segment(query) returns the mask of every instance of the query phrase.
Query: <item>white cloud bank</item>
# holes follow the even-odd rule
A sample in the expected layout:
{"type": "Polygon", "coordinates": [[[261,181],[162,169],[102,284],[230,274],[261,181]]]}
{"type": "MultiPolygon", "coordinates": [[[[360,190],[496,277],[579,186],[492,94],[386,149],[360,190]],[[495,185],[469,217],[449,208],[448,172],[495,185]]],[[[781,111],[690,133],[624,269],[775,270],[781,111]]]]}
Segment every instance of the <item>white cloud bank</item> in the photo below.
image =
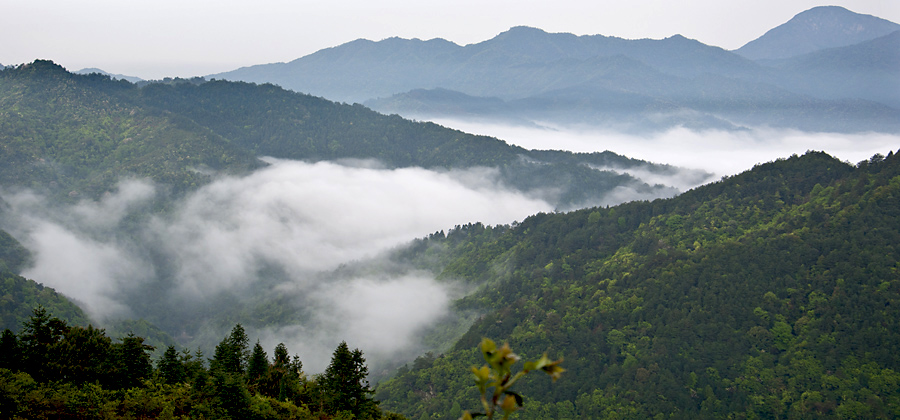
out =
{"type": "Polygon", "coordinates": [[[365,162],[353,162],[354,166],[323,162],[313,164],[293,161],[270,160],[270,166],[243,177],[224,177],[202,188],[175,205],[168,213],[145,219],[125,234],[120,228],[130,216],[143,213],[156,194],[152,185],[141,181],[123,182],[118,191],[97,202],[85,201],[69,208],[53,209],[45,199],[30,193],[5,194],[12,220],[5,227],[34,253],[34,264],[22,274],[78,300],[93,318],[101,320],[119,317],[149,317],[154,314],[134,313],[125,303],[142,283],[153,282],[159,267],[150,261],[161,256],[176,282],[171,293],[202,303],[224,291],[242,297],[260,292],[247,289],[258,286],[258,273],[266,267],[277,267],[289,280],[278,287],[291,296],[306,297],[297,309],[314,313],[310,325],[282,325],[265,332],[269,350],[282,340],[312,369],[323,369],[334,347],[342,340],[364,350],[371,360],[391,357],[414,346],[418,332],[448,314],[449,301],[455,296],[451,285],[438,283],[424,273],[405,274],[398,278],[323,279],[321,275],[344,264],[376,255],[413,239],[460,224],[478,221],[489,225],[510,223],[541,211],[553,211],[549,203],[508,190],[498,183],[496,171],[485,169],[439,172],[415,168],[386,170],[365,162]]]}
{"type": "MultiPolygon", "coordinates": [[[[756,164],[788,157],[793,154],[802,154],[809,150],[824,151],[839,159],[853,163],[867,159],[877,153],[885,154],[900,147],[900,135],[875,133],[843,134],[839,133],[811,133],[793,130],[758,129],[732,132],[710,130],[700,131],[678,128],[650,136],[637,136],[592,129],[539,128],[479,123],[449,119],[435,119],[435,123],[472,133],[493,136],[527,149],[553,149],[577,152],[600,152],[608,150],[631,158],[695,169],[701,169],[717,174],[716,179],[726,175],[733,175],[750,169],[756,164]]],[[[654,178],[654,180],[678,187],[683,190],[697,185],[681,185],[679,179],[669,180],[654,178]]],[[[642,173],[635,173],[639,178],[642,173]]]]}
{"type": "MultiPolygon", "coordinates": [[[[145,211],[157,196],[152,184],[136,180],[121,182],[118,191],[96,202],[86,201],[64,209],[53,209],[47,200],[27,192],[2,194],[8,205],[6,228],[34,253],[34,265],[23,274],[76,299],[97,320],[119,317],[148,317],[148,313],[135,313],[125,304],[140,286],[154,281],[161,270],[157,259],[161,257],[175,282],[171,292],[204,303],[220,292],[246,297],[262,269],[275,266],[288,280],[271,293],[305,298],[294,307],[311,314],[310,323],[274,326],[258,333],[268,349],[283,341],[313,372],[324,368],[334,347],[342,340],[365,351],[372,363],[414,350],[418,332],[445,316],[457,291],[423,273],[408,273],[395,277],[368,275],[350,279],[323,279],[320,274],[350,262],[371,257],[419,236],[473,221],[489,225],[510,223],[553,207],[546,202],[506,189],[497,180],[497,172],[489,169],[437,172],[419,168],[379,169],[376,162],[314,163],[270,160],[270,166],[247,176],[222,178],[188,196],[165,214],[143,219],[126,234],[120,229],[145,211]]],[[[441,122],[471,132],[492,135],[530,149],[563,149],[586,152],[608,150],[630,157],[709,171],[718,176],[736,174],[760,163],[811,150],[823,150],[851,163],[898,148],[900,137],[880,134],[843,135],[790,132],[697,132],[675,129],[651,138],[594,132],[555,131],[441,122]]],[[[689,189],[699,183],[694,172],[661,174],[640,168],[622,169],[647,181],[689,189]]],[[[635,198],[633,191],[624,188],[608,194],[608,205],[635,198]]]]}

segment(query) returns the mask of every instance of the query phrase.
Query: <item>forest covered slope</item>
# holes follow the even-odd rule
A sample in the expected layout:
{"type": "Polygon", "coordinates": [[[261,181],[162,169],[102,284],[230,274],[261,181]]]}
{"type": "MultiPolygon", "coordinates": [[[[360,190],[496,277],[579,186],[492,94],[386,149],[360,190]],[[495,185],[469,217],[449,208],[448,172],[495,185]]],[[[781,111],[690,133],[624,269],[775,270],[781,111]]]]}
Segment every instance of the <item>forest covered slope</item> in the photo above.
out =
{"type": "Polygon", "coordinates": [[[404,257],[413,261],[445,248],[442,276],[484,284],[480,290],[457,303],[457,310],[479,311],[484,314],[448,353],[421,358],[376,390],[383,406],[414,418],[452,419],[458,408],[478,407],[467,368],[481,363],[475,347],[483,336],[507,342],[527,359],[549,349],[550,358],[565,358],[566,375],[554,385],[540,379],[519,384],[527,402],[519,419],[580,418],[896,418],[900,413],[900,273],[900,156],[892,153],[851,166],[820,152],[769,163],[670,199],[583,210],[564,214],[538,214],[507,230],[472,226],[423,240],[404,257]]]}
{"type": "Polygon", "coordinates": [[[185,80],[137,85],[98,74],[75,75],[50,61],[40,60],[0,71],[0,186],[29,188],[71,201],[81,196],[96,199],[113,188],[121,179],[130,177],[149,178],[179,194],[209,182],[217,174],[244,174],[265,164],[257,159],[264,156],[309,161],[348,159],[374,160],[390,168],[413,166],[434,169],[484,167],[497,168],[504,183],[524,192],[555,190],[556,195],[544,197],[563,208],[598,200],[616,187],[625,186],[659,196],[674,194],[674,190],[665,186],[650,185],[632,176],[591,167],[647,167],[656,172],[675,172],[677,168],[631,159],[609,152],[586,154],[559,153],[549,162],[529,151],[492,137],[472,135],[432,124],[379,114],[363,106],[342,104],[285,90],[275,86],[223,81],[185,80]]]}
{"type": "MultiPolygon", "coordinates": [[[[671,198],[533,216],[507,227],[471,223],[418,240],[393,254],[398,266],[435,272],[439,280],[472,292],[452,303],[456,314],[475,323],[454,336],[458,324],[435,327],[451,345],[443,354],[423,356],[377,387],[375,397],[384,409],[413,418],[456,419],[460,410],[478,407],[468,367],[481,362],[475,348],[482,337],[508,342],[525,357],[565,358],[566,374],[555,385],[541,379],[520,384],[527,403],[518,418],[895,418],[900,412],[900,157],[893,152],[852,165],[817,151],[767,163],[671,198]]],[[[152,84],[141,87],[99,75],[74,75],[49,61],[0,70],[0,186],[11,189],[30,188],[64,201],[102,197],[121,177],[147,177],[181,195],[209,182],[219,173],[247,173],[263,165],[259,156],[312,160],[373,157],[389,167],[416,165],[433,168],[492,166],[522,192],[567,183],[557,203],[577,203],[623,185],[660,190],[628,176],[590,168],[648,164],[609,153],[582,154],[523,150],[489,137],[477,136],[291,92],[273,86],[220,81],[152,84]]],[[[16,275],[30,256],[16,240],[0,230],[1,306],[5,325],[22,324],[24,307],[56,294],[16,275]]],[[[298,318],[296,309],[263,293],[253,296],[259,322],[298,318]]],[[[217,322],[233,321],[235,305],[205,303],[192,309],[209,311],[217,322]]],[[[53,309],[73,325],[83,325],[84,315],[62,300],[53,309]]],[[[18,373],[3,372],[22,391],[37,386],[18,373]]],[[[168,293],[162,286],[180,279],[173,277],[147,282],[145,290],[168,293]]],[[[147,307],[160,305],[149,292],[140,296],[147,307]]],[[[219,396],[198,395],[200,401],[223,401],[219,396]]],[[[277,404],[276,395],[265,397],[265,405],[277,404]]],[[[268,292],[275,282],[260,282],[268,292]]],[[[664,165],[649,170],[675,170],[664,165]]]]}

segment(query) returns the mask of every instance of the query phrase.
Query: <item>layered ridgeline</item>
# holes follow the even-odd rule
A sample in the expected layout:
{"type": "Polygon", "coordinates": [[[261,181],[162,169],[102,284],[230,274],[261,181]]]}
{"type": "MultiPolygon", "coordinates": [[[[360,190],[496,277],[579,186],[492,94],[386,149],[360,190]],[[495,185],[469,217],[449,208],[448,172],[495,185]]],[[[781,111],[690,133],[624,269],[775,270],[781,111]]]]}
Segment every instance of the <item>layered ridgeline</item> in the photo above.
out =
{"type": "MultiPolygon", "coordinates": [[[[526,150],[492,138],[376,113],[364,107],[341,104],[272,86],[227,81],[177,80],[137,85],[98,74],[76,75],[49,61],[37,61],[0,70],[0,194],[0,227],[21,241],[0,230],[0,271],[10,280],[1,294],[6,325],[13,329],[38,303],[55,310],[55,303],[20,296],[19,289],[40,294],[43,283],[71,295],[113,335],[134,330],[159,349],[177,340],[182,345],[210,349],[221,332],[240,321],[252,330],[302,325],[311,329],[328,330],[320,325],[310,325],[313,299],[304,288],[285,290],[300,282],[305,287],[327,289],[333,276],[326,272],[345,261],[330,261],[353,244],[348,259],[356,258],[373,234],[339,232],[297,203],[301,187],[286,192],[277,188],[205,189],[218,183],[265,182],[275,166],[261,157],[308,161],[343,161],[346,166],[322,162],[330,171],[278,173],[277,186],[302,177],[341,176],[343,169],[376,166],[397,176],[378,184],[387,198],[400,176],[463,172],[467,185],[527,197],[517,203],[545,200],[561,209],[600,203],[626,190],[647,198],[676,194],[675,188],[645,183],[622,172],[637,168],[643,173],[685,175],[682,169],[625,158],[610,152],[587,154],[526,150]],[[262,190],[273,192],[267,197],[234,194],[234,190],[262,190]],[[316,247],[325,248],[324,257],[292,256],[316,247]],[[120,317],[143,319],[110,325],[120,317]],[[37,282],[24,284],[23,273],[37,282]]],[[[353,215],[380,229],[390,229],[376,213],[357,208],[358,201],[349,200],[338,216],[353,215]]],[[[703,171],[687,171],[697,184],[711,176],[703,171]]],[[[78,325],[85,319],[68,317],[68,309],[52,312],[78,325]]],[[[364,251],[373,253],[385,246],[383,241],[364,251]]],[[[315,208],[321,195],[311,198],[308,207],[315,208]]],[[[339,188],[317,179],[327,189],[339,188]]]]}
{"type": "MultiPolygon", "coordinates": [[[[676,168],[629,159],[609,152],[588,154],[542,153],[515,147],[495,138],[471,135],[429,123],[414,122],[395,116],[384,116],[361,106],[341,104],[267,85],[213,81],[150,83],[141,87],[97,74],[73,75],[52,62],[38,61],[0,71],[0,138],[4,139],[0,155],[0,185],[25,187],[60,196],[99,198],[124,177],[147,177],[179,193],[207,183],[216,172],[240,174],[265,165],[256,158],[264,156],[311,161],[346,159],[373,159],[390,168],[414,166],[437,169],[484,167],[499,169],[501,181],[524,192],[542,192],[542,197],[562,208],[598,202],[615,187],[628,187],[649,195],[671,195],[674,189],[644,183],[620,171],[638,167],[659,173],[676,173],[676,168]],[[603,168],[615,168],[621,172],[607,171],[603,168]]],[[[698,183],[708,174],[695,172],[698,183]]]]}
{"type": "Polygon", "coordinates": [[[627,131],[654,131],[676,127],[727,129],[762,126],[821,131],[873,131],[896,132],[900,129],[900,66],[891,65],[900,54],[898,42],[867,43],[900,29],[898,24],[837,7],[813,8],[741,49],[732,52],[677,35],[662,40],[630,40],[599,35],[579,36],[567,33],[548,33],[536,28],[516,27],[480,43],[462,46],[440,39],[427,40],[391,38],[380,41],[358,40],[311,54],[290,62],[258,65],[218,74],[213,77],[256,82],[271,82],[290,89],[341,101],[364,103],[377,110],[421,118],[474,118],[515,123],[531,122],[596,126],[627,131]],[[846,52],[808,67],[808,54],[840,46],[846,52]]]}
{"type": "Polygon", "coordinates": [[[483,314],[449,352],[421,357],[376,390],[382,406],[413,418],[455,419],[461,409],[479,408],[468,367],[481,363],[475,347],[483,336],[507,342],[528,360],[548,349],[551,359],[563,357],[566,374],[553,385],[541,378],[519,384],[526,403],[519,419],[578,418],[895,418],[900,415],[900,279],[900,154],[878,155],[853,167],[823,153],[810,153],[756,166],[752,170],[668,199],[581,210],[565,214],[537,214],[510,228],[470,226],[424,239],[400,258],[441,263],[443,277],[460,277],[483,287],[455,304],[457,310],[483,314]]]}

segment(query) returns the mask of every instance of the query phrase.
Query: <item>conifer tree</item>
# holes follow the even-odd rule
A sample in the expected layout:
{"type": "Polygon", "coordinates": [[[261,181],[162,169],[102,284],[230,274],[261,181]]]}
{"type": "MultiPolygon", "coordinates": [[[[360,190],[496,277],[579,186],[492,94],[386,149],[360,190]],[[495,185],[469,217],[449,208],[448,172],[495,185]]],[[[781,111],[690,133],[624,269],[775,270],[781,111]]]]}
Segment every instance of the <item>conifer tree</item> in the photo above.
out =
{"type": "Polygon", "coordinates": [[[19,341],[23,357],[23,369],[39,382],[51,379],[50,375],[49,362],[55,358],[51,353],[53,345],[60,340],[67,327],[65,322],[48,314],[44,307],[40,305],[33,310],[33,314],[28,321],[24,322],[19,341]]]}
{"type": "Polygon", "coordinates": [[[265,377],[269,366],[268,357],[263,348],[257,340],[249,360],[247,373],[248,381],[249,383],[254,384],[259,382],[261,378],[265,377]]]}
{"type": "Polygon", "coordinates": [[[216,346],[215,353],[211,365],[211,369],[213,370],[240,375],[244,374],[247,363],[248,356],[248,346],[249,340],[244,329],[241,324],[237,324],[226,338],[216,346]]]}
{"type": "Polygon", "coordinates": [[[150,352],[154,351],[154,347],[143,343],[144,339],[133,334],[129,333],[120,343],[113,345],[113,353],[118,365],[116,375],[118,388],[125,389],[141,386],[143,379],[148,378],[152,372],[152,366],[150,356],[150,352]]]}
{"type": "Polygon", "coordinates": [[[371,396],[373,393],[366,379],[368,372],[362,352],[358,349],[350,351],[346,342],[341,342],[336,349],[331,361],[322,378],[322,386],[327,400],[327,404],[333,413],[344,411],[350,412],[358,418],[366,418],[378,412],[377,403],[371,396]]]}
{"type": "Polygon", "coordinates": [[[174,346],[168,346],[167,349],[157,363],[157,369],[161,378],[164,383],[173,384],[179,383],[185,381],[186,377],[186,371],[185,367],[179,359],[179,355],[174,346]]]}
{"type": "Polygon", "coordinates": [[[0,337],[0,368],[13,369],[19,369],[19,361],[21,354],[18,341],[14,333],[9,329],[5,329],[0,337]]]}

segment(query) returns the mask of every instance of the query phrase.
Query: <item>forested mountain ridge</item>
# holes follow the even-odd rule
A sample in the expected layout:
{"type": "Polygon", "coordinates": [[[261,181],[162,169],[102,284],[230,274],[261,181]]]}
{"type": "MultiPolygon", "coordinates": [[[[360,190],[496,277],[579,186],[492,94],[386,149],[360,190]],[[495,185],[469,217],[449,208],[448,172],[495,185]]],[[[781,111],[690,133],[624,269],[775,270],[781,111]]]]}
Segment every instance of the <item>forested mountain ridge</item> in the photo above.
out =
{"type": "Polygon", "coordinates": [[[76,75],[51,62],[39,60],[33,63],[0,70],[0,137],[3,146],[0,150],[0,185],[7,187],[25,187],[58,196],[97,198],[110,189],[120,180],[127,177],[148,177],[177,191],[185,191],[210,180],[198,168],[245,170],[260,166],[253,155],[232,145],[225,139],[190,121],[140,103],[137,88],[130,83],[95,74],[76,75]]]}
{"type": "Polygon", "coordinates": [[[585,155],[566,154],[549,163],[534,156],[535,152],[512,146],[495,138],[472,135],[433,124],[410,121],[396,116],[385,116],[358,105],[351,106],[284,90],[275,86],[223,81],[192,81],[145,84],[141,87],[98,74],[76,75],[51,62],[41,60],[0,71],[0,135],[4,139],[0,159],[0,185],[32,188],[65,197],[99,197],[125,176],[147,177],[180,193],[209,181],[214,172],[245,173],[264,164],[256,159],[263,156],[314,161],[350,158],[375,159],[389,167],[466,168],[479,166],[499,169],[502,181],[523,191],[552,187],[560,193],[547,199],[563,207],[597,200],[617,186],[629,186],[650,194],[669,195],[674,191],[663,186],[651,186],[627,175],[592,169],[588,165],[623,168],[641,166],[664,172],[676,169],[627,158],[608,152],[585,155]]]}
{"type": "Polygon", "coordinates": [[[450,249],[441,275],[491,284],[457,303],[458,310],[477,310],[485,314],[451,350],[438,357],[424,357],[378,388],[376,396],[388,408],[414,418],[453,418],[454,404],[477,406],[465,368],[478,362],[474,347],[483,336],[508,342],[528,359],[549,348],[551,358],[565,357],[566,376],[552,387],[540,380],[520,384],[527,403],[519,418],[693,418],[820,417],[893,418],[900,415],[900,342],[896,333],[900,316],[900,233],[900,155],[877,156],[854,167],[821,153],[811,153],[757,166],[749,171],[668,199],[558,214],[538,214],[509,229],[466,229],[422,240],[415,252],[427,254],[443,247],[450,249]]]}
{"type": "MultiPolygon", "coordinates": [[[[242,281],[256,285],[238,296],[228,289],[198,299],[178,292],[185,281],[177,253],[170,253],[165,223],[177,223],[185,202],[213,181],[237,179],[267,165],[260,157],[305,160],[373,159],[388,169],[421,166],[438,172],[479,167],[466,182],[485,182],[488,187],[537,193],[563,208],[593,202],[621,186],[652,196],[676,194],[675,188],[647,184],[628,175],[601,169],[638,167],[645,171],[683,175],[682,169],[631,159],[608,152],[590,154],[526,150],[487,136],[476,136],[438,126],[379,114],[360,105],[350,106],[272,86],[229,81],[173,80],[137,85],[98,74],[74,75],[51,61],[39,60],[0,71],[0,193],[12,204],[0,202],[0,225],[34,251],[47,250],[39,256],[49,263],[32,262],[24,246],[0,230],[0,267],[10,271],[10,292],[2,291],[4,313],[14,313],[10,323],[19,320],[39,302],[52,309],[55,305],[31,297],[42,283],[84,292],[79,298],[88,310],[116,305],[87,303],[90,298],[106,294],[127,309],[115,314],[143,318],[137,323],[111,322],[102,326],[114,332],[139,331],[149,343],[168,343],[177,336],[181,345],[209,346],[220,329],[240,320],[253,329],[306,322],[310,317],[300,298],[274,291],[275,286],[292,280],[263,254],[247,264],[253,267],[242,281]],[[124,191],[132,178],[141,179],[142,196],[129,198],[124,191]],[[36,281],[21,287],[23,270],[36,281]],[[108,204],[116,209],[110,213],[94,211],[108,204]],[[142,320],[165,330],[160,332],[142,320]],[[21,199],[30,203],[22,210],[21,199]]],[[[702,171],[692,172],[698,183],[711,175],[702,171]]],[[[203,271],[211,283],[220,279],[203,271]]]]}
{"type": "Polygon", "coordinates": [[[83,326],[88,325],[89,319],[82,309],[68,299],[51,288],[7,271],[0,270],[0,330],[8,329],[14,332],[19,332],[23,324],[31,315],[34,308],[42,306],[61,319],[74,326],[83,326]]]}

